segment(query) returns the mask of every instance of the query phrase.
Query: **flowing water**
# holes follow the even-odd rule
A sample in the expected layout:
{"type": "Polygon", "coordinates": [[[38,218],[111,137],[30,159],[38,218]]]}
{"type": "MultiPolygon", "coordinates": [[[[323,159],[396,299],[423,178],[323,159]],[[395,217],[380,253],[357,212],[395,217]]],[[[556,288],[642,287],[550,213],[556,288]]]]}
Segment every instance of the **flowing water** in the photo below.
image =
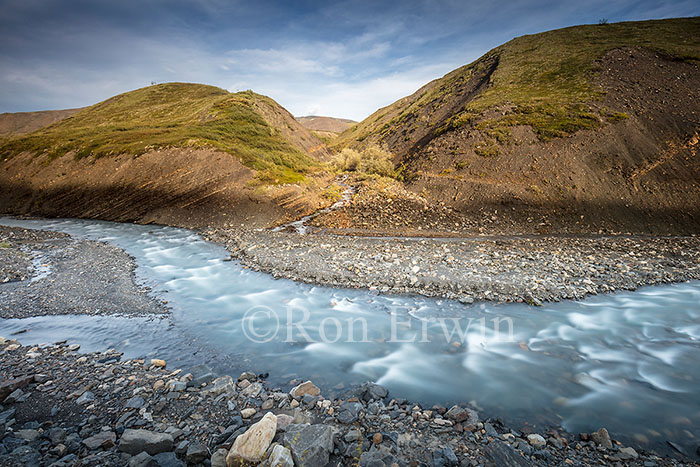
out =
{"type": "Polygon", "coordinates": [[[171,367],[207,362],[222,372],[251,370],[270,373],[271,383],[281,385],[296,377],[313,380],[329,396],[355,383],[372,380],[388,387],[393,395],[431,404],[471,403],[488,416],[499,416],[516,425],[526,420],[540,428],[559,423],[571,432],[592,431],[603,426],[624,443],[659,450],[670,440],[693,454],[700,440],[700,286],[699,282],[649,287],[634,291],[550,304],[537,308],[519,304],[478,303],[471,305],[423,297],[382,295],[371,292],[305,285],[246,270],[236,262],[223,260],[229,255],[223,247],[207,242],[191,231],[175,228],[76,220],[26,220],[0,219],[0,224],[63,231],[80,238],[105,241],[122,248],[136,259],[138,279],[152,287],[152,293],[173,308],[169,320],[114,317],[51,316],[19,320],[0,320],[0,336],[27,330],[15,336],[24,343],[40,343],[66,339],[80,343],[85,351],[114,347],[130,357],[156,355],[166,359],[171,367]]]}

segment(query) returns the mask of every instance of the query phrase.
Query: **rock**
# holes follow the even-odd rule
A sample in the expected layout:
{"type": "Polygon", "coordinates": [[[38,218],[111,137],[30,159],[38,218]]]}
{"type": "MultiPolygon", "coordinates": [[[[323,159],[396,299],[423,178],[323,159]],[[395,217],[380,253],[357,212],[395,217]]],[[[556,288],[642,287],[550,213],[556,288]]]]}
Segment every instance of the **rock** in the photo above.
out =
{"type": "Polygon", "coordinates": [[[277,430],[280,431],[286,431],[286,428],[292,423],[293,419],[294,418],[289,415],[285,414],[281,414],[277,415],[277,430]]]}
{"type": "Polygon", "coordinates": [[[527,437],[528,443],[535,448],[541,448],[545,446],[546,446],[546,441],[541,435],[537,434],[528,434],[527,437]]]}
{"type": "Polygon", "coordinates": [[[40,433],[36,430],[32,429],[21,429],[15,433],[16,437],[23,439],[29,443],[36,441],[40,437],[40,433]]]}
{"type": "Polygon", "coordinates": [[[138,454],[144,451],[152,455],[172,450],[173,446],[173,438],[170,434],[162,433],[140,429],[126,429],[122,435],[119,445],[119,450],[132,455],[138,454]]]}
{"type": "Polygon", "coordinates": [[[631,447],[625,447],[620,449],[617,455],[621,460],[630,460],[637,459],[639,456],[637,452],[631,447]]]}
{"type": "Polygon", "coordinates": [[[378,400],[385,399],[388,395],[388,390],[382,386],[374,383],[367,383],[365,386],[365,390],[363,395],[363,399],[369,402],[371,400],[378,400]]]}
{"type": "Polygon", "coordinates": [[[131,408],[138,409],[142,408],[145,404],[145,400],[141,397],[137,396],[134,396],[127,401],[125,405],[125,408],[131,408]]]}
{"type": "Polygon", "coordinates": [[[448,410],[445,415],[448,419],[452,420],[457,423],[460,423],[464,426],[472,426],[479,422],[478,414],[473,410],[455,405],[448,410]]]}
{"type": "MultiPolygon", "coordinates": [[[[488,465],[507,467],[534,467],[534,464],[506,443],[502,441],[497,440],[490,443],[484,447],[484,455],[489,462],[488,465]]],[[[529,444],[524,446],[530,448],[529,444]]]]}
{"type": "Polygon", "coordinates": [[[201,391],[205,394],[214,397],[224,393],[235,393],[235,384],[231,376],[227,375],[217,378],[210,384],[201,391]]]}
{"type": "Polygon", "coordinates": [[[65,430],[61,428],[51,428],[48,433],[49,439],[53,445],[57,445],[66,442],[67,434],[65,430]]]}
{"type": "Polygon", "coordinates": [[[115,445],[116,441],[116,434],[111,431],[104,431],[85,439],[82,442],[88,449],[93,450],[100,448],[109,449],[115,445]]]}
{"type": "Polygon", "coordinates": [[[283,444],[289,448],[292,454],[294,462],[299,466],[312,467],[323,467],[328,463],[330,454],[333,450],[334,445],[333,440],[333,430],[331,426],[321,424],[317,425],[301,424],[289,425],[283,437],[283,444]]]}
{"type": "Polygon", "coordinates": [[[211,368],[206,365],[198,365],[190,369],[190,373],[192,374],[192,381],[187,382],[187,386],[192,387],[199,387],[203,384],[213,381],[216,377],[211,368]]]}
{"type": "Polygon", "coordinates": [[[252,408],[246,408],[241,411],[241,416],[243,419],[247,419],[250,418],[255,415],[256,411],[256,409],[252,408]]]}
{"type": "Polygon", "coordinates": [[[67,349],[70,351],[76,351],[80,349],[80,344],[72,344],[67,347],[67,349]]]}
{"type": "Polygon", "coordinates": [[[159,465],[154,458],[146,452],[142,452],[137,455],[132,457],[129,461],[129,467],[156,467],[159,465]]]}
{"type": "Polygon", "coordinates": [[[219,449],[213,453],[210,460],[211,464],[211,467],[226,467],[227,450],[223,449],[219,449]]]}
{"type": "Polygon", "coordinates": [[[269,458],[264,465],[271,467],[294,467],[294,462],[293,457],[289,449],[281,445],[277,444],[273,448],[269,458]]]}
{"type": "Polygon", "coordinates": [[[291,396],[296,399],[301,399],[304,395],[319,396],[320,394],[320,389],[314,385],[311,381],[307,381],[298,385],[291,390],[290,393],[291,396]]]}
{"type": "Polygon", "coordinates": [[[601,428],[595,432],[590,435],[591,439],[599,446],[603,447],[607,449],[612,449],[612,443],[608,432],[606,428],[601,428]]]}
{"type": "Polygon", "coordinates": [[[176,392],[181,392],[185,391],[187,387],[187,383],[182,381],[169,381],[166,386],[169,391],[176,392]]]}
{"type": "Polygon", "coordinates": [[[152,457],[157,463],[159,467],[185,467],[185,464],[179,460],[174,452],[162,452],[152,457]]]}
{"type": "Polygon", "coordinates": [[[25,393],[21,389],[17,389],[11,393],[7,396],[3,402],[3,403],[10,404],[14,403],[19,401],[20,399],[24,394],[25,393]]]}
{"type": "Polygon", "coordinates": [[[459,465],[459,461],[456,455],[452,449],[448,446],[444,447],[444,448],[437,450],[432,453],[433,463],[431,464],[435,467],[450,467],[459,465]]]}
{"type": "Polygon", "coordinates": [[[164,360],[160,359],[151,359],[150,361],[150,365],[159,368],[164,368],[166,367],[166,363],[164,360]]]}
{"type": "Polygon", "coordinates": [[[275,414],[267,413],[261,420],[253,425],[244,433],[237,437],[226,458],[226,465],[229,467],[243,465],[246,463],[257,463],[261,462],[276,433],[277,423],[275,414]]]}
{"type": "Polygon", "coordinates": [[[383,437],[381,433],[375,433],[373,436],[372,440],[373,444],[377,445],[382,443],[383,439],[383,437]]]}
{"type": "Polygon", "coordinates": [[[95,394],[90,391],[85,391],[75,402],[79,405],[83,405],[88,404],[94,401],[95,399],[95,394]]]}
{"type": "Polygon", "coordinates": [[[256,376],[255,373],[249,372],[242,372],[238,378],[238,381],[248,380],[255,379],[256,376]]]}
{"type": "Polygon", "coordinates": [[[34,374],[29,376],[24,376],[0,382],[0,401],[4,401],[6,397],[16,390],[23,388],[30,384],[34,382],[34,374]]]}
{"type": "Polygon", "coordinates": [[[362,404],[355,402],[344,402],[340,407],[339,412],[337,418],[338,422],[345,424],[349,424],[353,423],[358,420],[360,411],[362,408],[362,404]]]}
{"type": "Polygon", "coordinates": [[[202,444],[198,442],[194,442],[189,444],[187,448],[186,455],[186,459],[188,463],[193,464],[198,464],[203,462],[209,455],[207,447],[202,444]]]}
{"type": "Polygon", "coordinates": [[[241,391],[241,395],[245,397],[252,398],[254,398],[258,396],[261,392],[263,388],[262,384],[255,382],[257,383],[253,383],[243,390],[241,391]]]}

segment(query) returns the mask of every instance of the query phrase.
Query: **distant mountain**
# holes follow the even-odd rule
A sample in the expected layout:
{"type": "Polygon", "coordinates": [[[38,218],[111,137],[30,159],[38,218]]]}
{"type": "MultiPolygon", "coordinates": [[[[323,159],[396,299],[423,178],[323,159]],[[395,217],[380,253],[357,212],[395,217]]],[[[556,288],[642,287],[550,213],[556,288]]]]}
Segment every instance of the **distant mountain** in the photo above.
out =
{"type": "Polygon", "coordinates": [[[57,122],[82,110],[81,108],[73,109],[10,113],[4,113],[0,114],[0,137],[11,135],[20,135],[33,132],[57,122]]]}
{"type": "Polygon", "coordinates": [[[331,143],[338,149],[378,144],[391,151],[409,189],[466,214],[490,210],[519,221],[553,218],[573,224],[604,224],[635,231],[700,231],[700,96],[700,17],[662,20],[579,26],[519,37],[492,50],[479,59],[429,83],[411,95],[381,109],[344,132],[331,143]]]}
{"type": "Polygon", "coordinates": [[[296,117],[296,120],[300,122],[304,127],[310,130],[315,131],[335,133],[341,133],[346,130],[357,122],[347,119],[319,116],[304,116],[302,117],[296,117]]]}

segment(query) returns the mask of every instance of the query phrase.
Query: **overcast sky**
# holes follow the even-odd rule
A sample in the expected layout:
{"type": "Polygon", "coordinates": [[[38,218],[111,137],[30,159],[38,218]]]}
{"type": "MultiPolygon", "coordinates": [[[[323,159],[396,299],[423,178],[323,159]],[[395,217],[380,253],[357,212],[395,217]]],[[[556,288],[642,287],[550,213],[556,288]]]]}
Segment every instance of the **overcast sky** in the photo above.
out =
{"type": "Polygon", "coordinates": [[[316,114],[361,120],[380,107],[409,94],[427,82],[479,57],[490,49],[517,36],[608,18],[609,22],[700,15],[698,0],[663,1],[559,0],[337,1],[149,0],[0,0],[0,112],[68,108],[94,104],[111,96],[158,82],[184,81],[211,84],[233,91],[250,89],[273,98],[297,116],[316,114]]]}

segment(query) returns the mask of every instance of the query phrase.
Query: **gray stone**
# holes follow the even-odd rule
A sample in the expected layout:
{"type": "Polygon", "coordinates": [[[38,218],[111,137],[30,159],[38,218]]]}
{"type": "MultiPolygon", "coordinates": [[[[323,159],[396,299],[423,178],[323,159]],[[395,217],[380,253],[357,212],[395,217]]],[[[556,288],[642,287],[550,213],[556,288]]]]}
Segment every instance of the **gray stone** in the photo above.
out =
{"type": "Polygon", "coordinates": [[[233,380],[230,375],[226,375],[221,377],[217,378],[201,391],[205,394],[214,397],[224,393],[235,393],[235,384],[233,380]]]}
{"type": "Polygon", "coordinates": [[[92,450],[100,448],[108,449],[114,446],[116,442],[116,434],[111,431],[104,431],[85,439],[81,442],[89,449],[92,450]]]}
{"type": "MultiPolygon", "coordinates": [[[[532,467],[535,465],[521,454],[514,450],[511,446],[504,442],[496,440],[483,447],[485,456],[488,461],[488,465],[507,467],[532,467]]],[[[519,445],[522,444],[527,448],[531,450],[532,448],[527,444],[520,442],[519,445]]]]}
{"type": "Polygon", "coordinates": [[[310,425],[306,424],[300,425],[297,424],[288,426],[283,437],[283,444],[289,448],[292,454],[295,463],[300,466],[311,467],[321,467],[326,465],[329,461],[330,454],[333,450],[334,445],[333,440],[333,428],[328,425],[310,425]]]}
{"type": "Polygon", "coordinates": [[[211,464],[211,467],[226,467],[226,458],[228,451],[224,449],[219,449],[213,453],[210,460],[211,464]]]}
{"type": "Polygon", "coordinates": [[[24,394],[23,390],[18,388],[7,396],[3,402],[9,404],[14,403],[19,401],[20,399],[24,394]]]}
{"type": "Polygon", "coordinates": [[[190,373],[192,374],[192,380],[187,383],[187,386],[199,387],[203,384],[213,381],[216,377],[211,368],[206,365],[198,365],[190,369],[190,373]]]}
{"type": "Polygon", "coordinates": [[[620,449],[617,455],[621,460],[630,460],[637,459],[639,456],[637,452],[631,447],[625,447],[620,449]]]}
{"type": "Polygon", "coordinates": [[[286,428],[292,423],[293,419],[294,418],[289,415],[285,414],[281,414],[277,415],[277,430],[280,431],[286,431],[286,428]]]}
{"type": "Polygon", "coordinates": [[[132,457],[129,461],[129,467],[156,467],[159,465],[152,456],[145,452],[141,452],[141,453],[137,455],[132,457]]]}
{"type": "Polygon", "coordinates": [[[177,392],[182,392],[186,390],[187,388],[187,384],[186,382],[178,381],[169,381],[167,385],[166,386],[170,391],[177,392]]]}
{"type": "Polygon", "coordinates": [[[527,439],[530,445],[531,445],[535,448],[541,448],[545,446],[546,445],[546,441],[541,435],[537,434],[529,434],[528,436],[527,434],[527,439]]]}
{"type": "Polygon", "coordinates": [[[66,431],[61,428],[51,428],[48,433],[49,438],[53,445],[57,445],[65,442],[67,435],[66,431]]]}
{"type": "Polygon", "coordinates": [[[294,467],[294,462],[293,457],[290,450],[283,446],[278,444],[274,446],[268,459],[265,463],[266,466],[273,467],[294,467]]]}
{"type": "Polygon", "coordinates": [[[125,405],[125,408],[129,408],[138,409],[142,408],[145,404],[145,400],[142,397],[138,396],[134,396],[127,401],[125,405]]]}
{"type": "Polygon", "coordinates": [[[360,411],[362,408],[362,404],[355,402],[345,402],[340,406],[337,418],[338,422],[345,424],[349,424],[353,423],[358,420],[360,411]]]}
{"type": "Polygon", "coordinates": [[[95,397],[94,393],[93,393],[89,391],[85,391],[75,402],[79,405],[83,405],[88,404],[94,401],[95,397]]]}
{"type": "Polygon", "coordinates": [[[452,449],[448,446],[444,447],[444,448],[437,450],[432,453],[433,463],[431,464],[435,467],[451,467],[459,465],[459,461],[456,455],[452,449]]]}
{"type": "Polygon", "coordinates": [[[262,384],[257,382],[251,384],[243,390],[241,391],[241,395],[245,397],[253,398],[258,396],[261,392],[263,388],[262,384]]]}
{"type": "Polygon", "coordinates": [[[186,453],[186,459],[188,463],[195,464],[202,463],[209,455],[207,447],[202,444],[198,442],[194,442],[189,444],[186,453]]]}
{"type": "Polygon", "coordinates": [[[152,455],[172,450],[173,446],[173,439],[170,434],[162,433],[139,429],[126,429],[122,435],[119,445],[119,450],[132,455],[138,454],[144,451],[152,455]]]}
{"type": "Polygon", "coordinates": [[[373,399],[376,400],[380,400],[386,398],[388,395],[388,390],[382,386],[374,383],[367,383],[364,395],[364,400],[369,401],[373,399]]]}
{"type": "Polygon", "coordinates": [[[159,467],[185,467],[185,463],[179,460],[174,452],[162,452],[152,457],[157,463],[159,467]]]}
{"type": "Polygon", "coordinates": [[[37,430],[31,429],[24,429],[16,431],[16,436],[30,443],[37,440],[40,436],[40,434],[37,430]]]}

